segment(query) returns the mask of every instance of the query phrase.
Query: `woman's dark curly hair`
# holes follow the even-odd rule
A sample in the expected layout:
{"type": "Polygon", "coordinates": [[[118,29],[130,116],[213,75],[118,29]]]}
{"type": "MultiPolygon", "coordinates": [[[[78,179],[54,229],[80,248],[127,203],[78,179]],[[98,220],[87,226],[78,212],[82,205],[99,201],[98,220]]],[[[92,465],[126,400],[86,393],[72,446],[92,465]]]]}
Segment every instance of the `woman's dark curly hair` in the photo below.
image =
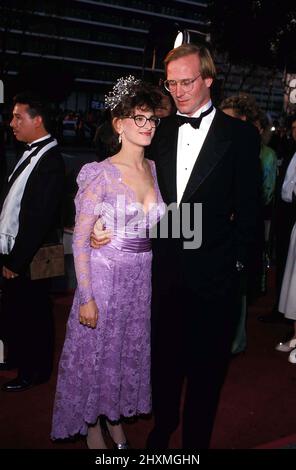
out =
{"type": "Polygon", "coordinates": [[[145,110],[150,109],[154,111],[161,103],[162,96],[160,92],[156,87],[149,83],[140,81],[140,82],[130,87],[130,94],[123,96],[121,102],[111,111],[107,109],[106,116],[106,121],[97,129],[96,136],[96,141],[100,140],[107,146],[110,156],[115,154],[120,150],[121,146],[118,141],[118,134],[114,128],[112,122],[114,118],[119,118],[132,115],[135,108],[139,108],[145,110]]]}

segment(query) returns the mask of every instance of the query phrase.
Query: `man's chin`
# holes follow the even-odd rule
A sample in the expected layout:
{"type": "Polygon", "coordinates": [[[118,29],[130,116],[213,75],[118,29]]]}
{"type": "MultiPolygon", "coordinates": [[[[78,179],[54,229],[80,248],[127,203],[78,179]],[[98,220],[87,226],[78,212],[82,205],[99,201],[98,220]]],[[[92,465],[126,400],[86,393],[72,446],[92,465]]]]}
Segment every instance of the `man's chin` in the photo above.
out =
{"type": "Polygon", "coordinates": [[[191,111],[190,107],[188,105],[184,104],[178,103],[178,106],[177,107],[179,111],[183,114],[189,114],[191,111]]]}

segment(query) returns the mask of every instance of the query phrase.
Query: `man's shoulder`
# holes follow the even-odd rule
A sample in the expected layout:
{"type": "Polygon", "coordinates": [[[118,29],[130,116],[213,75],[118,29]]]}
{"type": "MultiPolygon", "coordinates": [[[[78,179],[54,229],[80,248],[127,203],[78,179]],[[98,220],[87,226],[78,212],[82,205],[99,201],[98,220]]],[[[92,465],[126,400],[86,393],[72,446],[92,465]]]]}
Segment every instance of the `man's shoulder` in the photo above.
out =
{"type": "Polygon", "coordinates": [[[229,128],[236,129],[243,129],[246,125],[248,128],[249,124],[249,123],[238,118],[233,118],[235,117],[230,116],[219,109],[217,108],[216,110],[215,121],[219,123],[222,123],[229,128]]]}
{"type": "Polygon", "coordinates": [[[171,115],[163,118],[161,118],[161,119],[159,127],[157,129],[156,135],[166,131],[176,125],[176,115],[175,113],[171,115]]]}
{"type": "MultiPolygon", "coordinates": [[[[160,125],[158,127],[154,137],[152,141],[151,148],[151,152],[155,152],[155,149],[158,149],[164,145],[165,147],[171,143],[174,135],[176,135],[177,130],[175,114],[166,117],[161,119],[160,125]]],[[[148,151],[148,155],[150,155],[150,158],[155,159],[151,155],[150,151],[148,151]]]]}
{"type": "Polygon", "coordinates": [[[256,140],[260,140],[259,132],[255,126],[251,123],[247,121],[244,121],[240,119],[232,117],[226,114],[222,110],[216,109],[215,124],[218,128],[223,125],[223,127],[226,133],[229,132],[233,137],[237,136],[238,137],[252,138],[256,140]]]}
{"type": "Polygon", "coordinates": [[[55,146],[46,151],[37,166],[37,169],[44,170],[48,169],[49,170],[59,169],[63,169],[65,165],[63,157],[59,147],[55,146]]]}

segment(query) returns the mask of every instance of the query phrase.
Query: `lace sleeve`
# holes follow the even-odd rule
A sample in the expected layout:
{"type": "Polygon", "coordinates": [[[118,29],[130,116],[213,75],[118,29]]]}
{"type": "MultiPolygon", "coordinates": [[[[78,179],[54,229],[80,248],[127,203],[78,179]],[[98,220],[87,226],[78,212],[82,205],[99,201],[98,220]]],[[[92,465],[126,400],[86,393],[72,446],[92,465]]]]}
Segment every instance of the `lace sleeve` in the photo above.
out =
{"type": "Polygon", "coordinates": [[[92,163],[84,166],[78,176],[77,181],[79,188],[75,199],[76,211],[76,217],[73,238],[73,250],[76,274],[80,300],[80,304],[86,303],[93,298],[91,282],[90,261],[90,254],[91,250],[90,243],[90,235],[93,229],[94,225],[100,214],[99,209],[99,204],[104,200],[105,186],[104,172],[100,168],[100,164],[96,163],[92,163]]]}

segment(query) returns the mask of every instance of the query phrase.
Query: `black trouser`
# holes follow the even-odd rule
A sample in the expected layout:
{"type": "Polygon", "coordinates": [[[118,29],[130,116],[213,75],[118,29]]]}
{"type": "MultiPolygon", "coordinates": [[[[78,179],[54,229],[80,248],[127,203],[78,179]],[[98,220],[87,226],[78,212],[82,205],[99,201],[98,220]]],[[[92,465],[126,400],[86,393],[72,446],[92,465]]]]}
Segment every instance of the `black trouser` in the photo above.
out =
{"type": "Polygon", "coordinates": [[[155,426],[148,439],[147,448],[167,448],[170,435],[178,427],[182,392],[184,379],[187,379],[184,399],[183,412],[182,447],[188,449],[203,449],[209,447],[210,440],[222,385],[226,374],[229,361],[232,341],[237,322],[236,298],[238,274],[230,289],[226,289],[218,295],[200,294],[185,288],[175,287],[166,292],[158,292],[157,302],[153,301],[152,342],[152,387],[153,409],[155,420],[155,426]]]}
{"type": "Polygon", "coordinates": [[[19,376],[38,381],[47,380],[50,376],[52,368],[54,333],[51,301],[49,295],[49,284],[48,280],[39,280],[33,281],[23,276],[19,276],[13,279],[4,280],[3,284],[2,303],[3,326],[4,330],[3,339],[8,351],[8,361],[18,366],[19,376]]]}

